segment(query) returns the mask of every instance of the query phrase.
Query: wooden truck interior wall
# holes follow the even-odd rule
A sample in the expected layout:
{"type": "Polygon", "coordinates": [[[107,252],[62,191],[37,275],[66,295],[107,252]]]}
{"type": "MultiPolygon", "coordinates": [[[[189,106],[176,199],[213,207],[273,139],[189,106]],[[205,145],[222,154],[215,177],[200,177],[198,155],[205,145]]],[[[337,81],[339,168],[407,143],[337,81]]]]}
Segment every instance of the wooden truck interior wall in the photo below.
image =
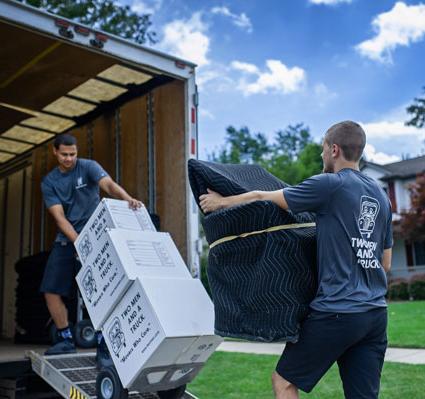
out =
{"type": "MultiPolygon", "coordinates": [[[[40,185],[42,177],[48,173],[57,164],[52,152],[53,143],[49,143],[33,150],[31,166],[17,172],[0,181],[0,224],[2,240],[1,247],[4,261],[0,273],[0,313],[1,336],[12,338],[14,333],[16,274],[13,267],[20,257],[50,249],[57,230],[54,221],[45,209],[42,200],[40,185]],[[25,196],[21,192],[25,185],[25,196]],[[26,203],[22,212],[22,201],[26,203]],[[7,232],[3,239],[3,231],[7,232]]],[[[155,203],[153,207],[160,218],[161,230],[169,232],[174,240],[183,258],[187,260],[186,231],[185,141],[185,83],[180,81],[174,81],[152,90],[153,114],[153,125],[155,148],[155,203]]],[[[78,141],[79,157],[94,159],[133,196],[142,200],[149,209],[148,123],[148,94],[130,101],[114,112],[101,116],[89,124],[71,131],[78,141]],[[116,151],[117,145],[120,151],[120,163],[116,164],[116,151]],[[121,125],[118,134],[117,124],[121,125]]]]}
{"type": "Polygon", "coordinates": [[[30,230],[31,210],[31,204],[32,168],[29,166],[24,169],[19,170],[0,180],[0,205],[1,251],[2,255],[0,273],[0,305],[0,335],[6,337],[13,337],[15,329],[15,291],[17,283],[17,275],[15,271],[15,264],[17,260],[31,253],[31,234],[30,230]]]}

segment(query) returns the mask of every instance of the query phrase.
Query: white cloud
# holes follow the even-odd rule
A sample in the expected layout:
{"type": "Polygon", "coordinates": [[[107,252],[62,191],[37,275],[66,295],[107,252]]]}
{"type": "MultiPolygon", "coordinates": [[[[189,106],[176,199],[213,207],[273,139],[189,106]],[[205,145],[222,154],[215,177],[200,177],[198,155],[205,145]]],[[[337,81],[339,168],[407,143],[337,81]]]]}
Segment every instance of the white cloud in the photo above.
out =
{"type": "Polygon", "coordinates": [[[204,108],[200,108],[200,110],[199,112],[201,117],[205,118],[206,119],[215,120],[215,117],[213,113],[208,110],[204,108]]]}
{"type": "Polygon", "coordinates": [[[231,63],[231,67],[234,69],[242,71],[247,73],[256,74],[260,74],[260,72],[257,66],[253,64],[238,61],[234,61],[231,63]]]}
{"type": "Polygon", "coordinates": [[[236,83],[228,76],[229,72],[229,67],[217,62],[211,61],[207,66],[198,69],[196,77],[197,84],[200,91],[208,90],[212,90],[215,92],[221,92],[229,90],[234,90],[236,83]]]}
{"type": "Polygon", "coordinates": [[[401,159],[399,156],[395,155],[390,155],[383,152],[377,152],[375,147],[374,146],[370,144],[366,144],[364,151],[364,154],[367,160],[378,164],[386,164],[399,161],[401,159]]]}
{"type": "Polygon", "coordinates": [[[162,0],[133,0],[130,6],[131,10],[136,13],[141,14],[153,14],[159,10],[160,9],[162,4],[162,0]]]}
{"type": "Polygon", "coordinates": [[[175,20],[165,25],[163,31],[163,37],[158,46],[161,50],[172,53],[174,55],[186,59],[195,63],[200,67],[209,64],[208,54],[210,47],[210,39],[206,34],[208,27],[202,20],[201,12],[196,12],[187,20],[175,20]]]}
{"type": "Polygon", "coordinates": [[[289,68],[279,60],[267,60],[266,63],[267,71],[260,71],[255,65],[236,61],[232,61],[231,66],[232,68],[240,71],[246,75],[239,80],[238,90],[239,89],[246,95],[273,92],[287,94],[299,91],[303,88],[306,82],[306,72],[301,68],[296,66],[291,68],[289,68]],[[255,80],[246,80],[250,76],[255,76],[255,80]]]}
{"type": "Polygon", "coordinates": [[[201,72],[197,74],[196,82],[197,82],[198,87],[202,87],[206,85],[206,84],[219,78],[220,78],[220,73],[217,71],[213,69],[208,68],[208,69],[201,72]]]}
{"type": "Polygon", "coordinates": [[[210,10],[213,14],[222,15],[230,18],[233,24],[238,27],[250,33],[254,30],[253,29],[251,21],[248,16],[244,13],[239,14],[239,15],[231,12],[228,7],[223,6],[221,7],[214,7],[210,10]]]}
{"type": "Polygon", "coordinates": [[[363,123],[361,124],[365,131],[368,139],[372,139],[384,138],[388,139],[396,137],[412,136],[416,137],[421,134],[424,135],[423,131],[412,126],[406,126],[403,121],[377,121],[379,122],[363,123]]]}
{"type": "Polygon", "coordinates": [[[351,3],[352,0],[310,0],[310,3],[318,5],[320,4],[327,5],[335,5],[341,3],[351,3]]]}
{"type": "Polygon", "coordinates": [[[316,97],[316,102],[318,106],[323,107],[330,101],[338,97],[337,93],[334,92],[330,90],[329,89],[324,83],[318,83],[313,87],[313,91],[316,97]]]}
{"type": "Polygon", "coordinates": [[[361,43],[356,46],[357,51],[362,55],[376,61],[385,62],[391,62],[391,52],[398,46],[408,46],[412,43],[419,41],[425,36],[425,4],[412,5],[410,6],[402,2],[397,2],[391,10],[376,16],[372,22],[372,26],[376,33],[375,37],[361,43]]]}

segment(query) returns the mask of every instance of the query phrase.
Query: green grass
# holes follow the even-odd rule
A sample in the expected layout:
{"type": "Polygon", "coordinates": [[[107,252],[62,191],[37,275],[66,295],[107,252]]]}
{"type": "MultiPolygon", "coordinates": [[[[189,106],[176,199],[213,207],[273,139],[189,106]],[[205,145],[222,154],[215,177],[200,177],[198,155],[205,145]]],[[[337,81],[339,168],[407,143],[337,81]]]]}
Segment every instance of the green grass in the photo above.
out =
{"type": "Polygon", "coordinates": [[[388,315],[389,319],[388,326],[388,336],[389,346],[394,347],[402,347],[425,348],[425,301],[412,301],[410,302],[397,302],[389,303],[388,310],[388,315]]]}
{"type": "MultiPolygon", "coordinates": [[[[278,357],[267,355],[253,355],[234,353],[215,352],[199,375],[188,388],[190,392],[202,399],[273,399],[270,376],[275,367],[278,357]]],[[[393,363],[385,363],[381,383],[381,392],[380,397],[386,399],[398,399],[403,398],[420,399],[425,397],[425,365],[409,365],[393,363]]],[[[342,399],[343,395],[337,367],[335,366],[330,370],[309,395],[301,393],[300,397],[306,399],[342,399]]]]}

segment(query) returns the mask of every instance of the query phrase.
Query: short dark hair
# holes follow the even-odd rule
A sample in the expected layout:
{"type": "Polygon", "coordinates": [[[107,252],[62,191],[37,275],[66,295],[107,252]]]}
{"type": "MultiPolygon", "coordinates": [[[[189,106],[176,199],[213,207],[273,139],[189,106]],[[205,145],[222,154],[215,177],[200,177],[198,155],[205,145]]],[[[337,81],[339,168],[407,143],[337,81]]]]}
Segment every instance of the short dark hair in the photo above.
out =
{"type": "Polygon", "coordinates": [[[333,125],[326,132],[324,140],[327,144],[331,146],[335,144],[341,147],[344,158],[348,161],[356,162],[360,160],[366,143],[366,136],[364,131],[358,123],[351,121],[344,121],[333,125]]]}
{"type": "Polygon", "coordinates": [[[77,141],[75,137],[69,134],[65,133],[57,136],[56,137],[54,141],[54,147],[57,149],[59,149],[60,145],[70,146],[73,145],[77,145],[77,141]]]}

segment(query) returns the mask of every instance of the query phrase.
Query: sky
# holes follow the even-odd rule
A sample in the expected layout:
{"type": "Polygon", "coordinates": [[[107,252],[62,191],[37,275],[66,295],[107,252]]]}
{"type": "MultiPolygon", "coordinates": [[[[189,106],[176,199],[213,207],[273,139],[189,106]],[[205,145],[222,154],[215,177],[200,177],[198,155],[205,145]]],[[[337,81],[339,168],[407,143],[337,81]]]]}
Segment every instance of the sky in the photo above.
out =
{"type": "Polygon", "coordinates": [[[151,47],[197,63],[196,76],[200,96],[199,113],[199,158],[204,159],[224,145],[226,127],[231,125],[237,128],[247,126],[252,133],[263,132],[272,140],[277,131],[301,122],[309,126],[315,141],[320,142],[327,129],[334,123],[349,119],[359,122],[365,129],[368,143],[365,149],[366,159],[382,164],[394,162],[406,157],[414,157],[425,153],[425,129],[404,126],[409,117],[405,109],[414,98],[422,95],[425,84],[425,1],[361,0],[238,0],[219,1],[178,0],[124,0],[135,12],[152,14],[153,29],[157,32],[158,42],[151,47]]]}

